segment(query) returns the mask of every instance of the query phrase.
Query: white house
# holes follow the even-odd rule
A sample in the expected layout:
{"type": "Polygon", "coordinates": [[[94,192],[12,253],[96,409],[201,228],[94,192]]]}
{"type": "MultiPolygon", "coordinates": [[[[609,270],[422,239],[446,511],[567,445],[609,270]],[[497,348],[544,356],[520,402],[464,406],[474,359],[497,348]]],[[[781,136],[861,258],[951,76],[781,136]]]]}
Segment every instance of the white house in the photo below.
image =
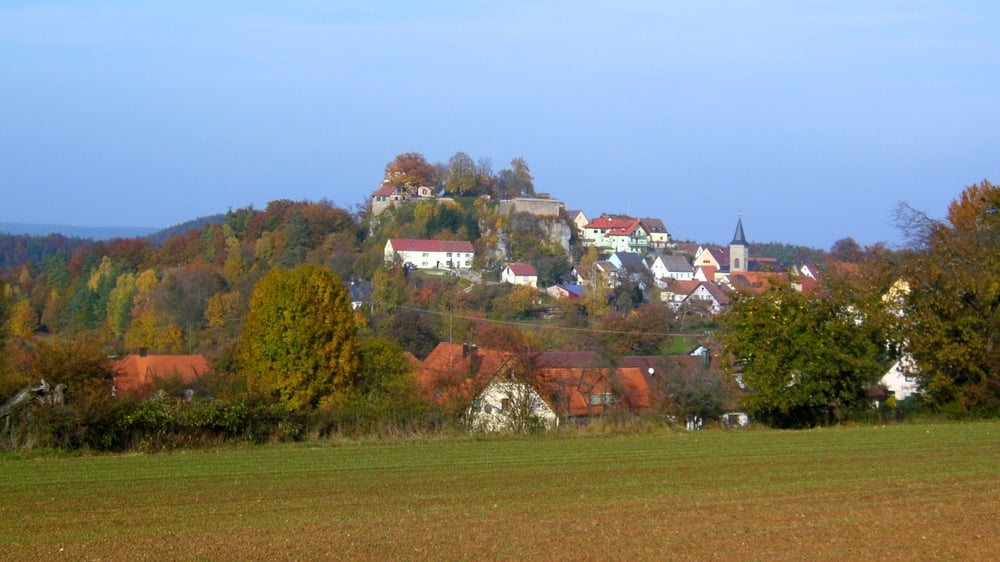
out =
{"type": "Polygon", "coordinates": [[[590,221],[582,210],[570,210],[566,213],[579,234],[582,235],[586,226],[590,221]]]}
{"type": "Polygon", "coordinates": [[[653,218],[644,218],[639,219],[641,224],[648,234],[650,247],[657,249],[664,249],[671,243],[670,235],[661,219],[653,218]]]}
{"type": "Polygon", "coordinates": [[[412,267],[422,269],[428,268],[437,269],[471,269],[474,255],[473,243],[466,241],[432,240],[418,239],[398,239],[394,238],[387,241],[384,251],[384,258],[386,262],[408,264],[412,267]]]}
{"type": "Polygon", "coordinates": [[[911,395],[920,393],[919,385],[913,374],[915,370],[915,363],[911,355],[907,353],[899,360],[894,363],[886,374],[880,379],[880,384],[886,387],[892,393],[896,400],[904,400],[911,395]]]}
{"type": "Polygon", "coordinates": [[[394,202],[407,200],[414,197],[423,198],[433,198],[434,196],[432,188],[428,186],[419,186],[415,189],[415,193],[401,187],[393,185],[386,180],[382,184],[379,189],[374,192],[371,199],[373,215],[378,215],[394,202]]]}
{"type": "Polygon", "coordinates": [[[654,279],[672,279],[682,281],[689,281],[694,279],[694,270],[691,264],[685,256],[671,255],[661,255],[656,258],[650,268],[654,276],[654,279]]]}
{"type": "Polygon", "coordinates": [[[712,314],[718,314],[723,308],[729,304],[730,300],[724,289],[712,282],[700,282],[694,290],[684,299],[683,303],[692,304],[699,302],[706,303],[709,309],[712,314]]]}
{"type": "Polygon", "coordinates": [[[523,431],[539,426],[550,429],[558,425],[558,416],[551,407],[532,386],[510,377],[495,377],[474,400],[467,413],[467,418],[473,430],[478,431],[493,432],[509,430],[514,431],[523,431]]]}
{"type": "Polygon", "coordinates": [[[585,225],[583,242],[584,246],[595,246],[602,250],[614,252],[631,252],[645,254],[649,247],[649,235],[638,219],[607,217],[600,217],[585,225]]]}
{"type": "Polygon", "coordinates": [[[537,283],[538,277],[537,270],[531,264],[517,263],[509,263],[504,269],[501,274],[501,281],[514,285],[525,285],[537,288],[537,283]]]}

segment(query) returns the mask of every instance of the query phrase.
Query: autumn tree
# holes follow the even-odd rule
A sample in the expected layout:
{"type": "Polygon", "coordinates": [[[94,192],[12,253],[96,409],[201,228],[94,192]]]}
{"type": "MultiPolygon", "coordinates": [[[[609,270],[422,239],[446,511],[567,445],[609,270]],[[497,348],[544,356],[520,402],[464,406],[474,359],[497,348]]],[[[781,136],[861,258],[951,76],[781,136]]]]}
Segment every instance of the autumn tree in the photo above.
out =
{"type": "Polygon", "coordinates": [[[523,158],[518,157],[511,160],[511,168],[502,169],[498,174],[495,181],[495,188],[498,196],[502,198],[527,197],[533,197],[535,194],[533,180],[534,179],[526,162],[523,158]]]}
{"type": "Polygon", "coordinates": [[[387,337],[395,342],[404,349],[420,359],[424,358],[442,341],[438,334],[437,327],[431,316],[416,310],[400,310],[388,317],[385,323],[385,333],[387,337]]]}
{"type": "Polygon", "coordinates": [[[492,159],[488,157],[481,157],[476,161],[477,185],[477,192],[481,194],[492,194],[494,189],[494,184],[496,180],[492,167],[492,159]]]}
{"type": "Polygon", "coordinates": [[[246,378],[249,390],[255,394],[275,397],[294,409],[301,410],[345,402],[356,392],[359,374],[359,358],[358,325],[351,307],[349,294],[336,274],[318,266],[306,265],[290,270],[271,270],[254,288],[240,345],[239,358],[240,367],[246,378]]]}
{"type": "Polygon", "coordinates": [[[159,284],[155,299],[157,308],[173,323],[182,328],[197,327],[201,325],[204,319],[205,308],[210,297],[227,289],[226,280],[212,267],[201,264],[194,264],[166,270],[159,284]]]}
{"type": "Polygon", "coordinates": [[[866,386],[877,382],[889,365],[885,336],[876,325],[865,322],[864,315],[849,304],[838,299],[805,295],[785,285],[774,285],[760,292],[734,292],[729,308],[722,318],[723,328],[721,339],[737,376],[748,389],[744,397],[744,407],[756,418],[770,424],[785,427],[806,427],[834,420],[846,410],[864,407],[866,386]]]}
{"type": "Polygon", "coordinates": [[[450,158],[445,168],[444,181],[444,189],[446,193],[454,195],[462,195],[475,193],[477,189],[477,169],[476,164],[471,157],[463,152],[458,152],[450,158]]]}
{"type": "Polygon", "coordinates": [[[539,293],[537,289],[531,286],[523,285],[518,285],[507,290],[496,296],[491,304],[491,308],[494,314],[501,320],[514,320],[519,318],[536,307],[536,303],[539,299],[539,293]]]}
{"type": "Polygon", "coordinates": [[[115,373],[104,342],[89,336],[79,336],[72,338],[37,340],[28,355],[25,383],[34,383],[44,379],[54,390],[57,385],[65,385],[64,397],[71,420],[69,427],[53,428],[65,433],[56,437],[60,445],[77,447],[88,444],[97,445],[101,430],[109,423],[108,416],[113,400],[112,391],[115,373]]]}
{"type": "Polygon", "coordinates": [[[10,308],[8,324],[9,333],[13,336],[21,338],[27,338],[32,336],[35,332],[39,325],[38,315],[32,306],[29,300],[21,298],[17,300],[10,308]]]}
{"type": "Polygon", "coordinates": [[[417,397],[416,382],[412,375],[413,367],[406,357],[403,349],[388,338],[376,336],[369,336],[361,340],[359,348],[360,360],[358,383],[359,399],[367,406],[378,409],[405,406],[417,397]]]}
{"type": "Polygon", "coordinates": [[[861,262],[864,256],[864,251],[860,245],[851,237],[836,240],[831,247],[830,254],[831,258],[839,262],[852,263],[861,262]]]}
{"type": "Polygon", "coordinates": [[[435,182],[436,171],[434,166],[428,162],[422,154],[414,152],[410,152],[398,155],[386,165],[384,183],[403,189],[415,195],[418,188],[422,186],[433,186],[435,182]]]}
{"type": "Polygon", "coordinates": [[[918,251],[905,268],[909,291],[905,309],[905,337],[916,364],[918,379],[930,405],[962,413],[996,414],[1000,409],[1000,282],[1000,187],[985,181],[966,189],[950,204],[945,221],[936,221],[906,207],[902,208],[900,216],[918,251]]]}
{"type": "Polygon", "coordinates": [[[602,319],[599,326],[599,346],[608,356],[641,355],[658,355],[670,338],[667,334],[670,329],[668,312],[665,306],[657,304],[645,304],[637,309],[622,313],[609,314],[602,319]]]}

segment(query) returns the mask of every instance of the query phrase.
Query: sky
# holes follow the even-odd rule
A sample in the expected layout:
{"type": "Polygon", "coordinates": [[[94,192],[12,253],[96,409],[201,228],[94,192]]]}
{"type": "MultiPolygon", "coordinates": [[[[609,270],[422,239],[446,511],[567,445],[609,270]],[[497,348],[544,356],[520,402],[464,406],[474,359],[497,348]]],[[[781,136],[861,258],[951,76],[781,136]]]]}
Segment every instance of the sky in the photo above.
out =
{"type": "Polygon", "coordinates": [[[4,0],[0,10],[0,222],[161,228],[248,205],[262,210],[272,199],[329,200],[348,209],[365,202],[397,153],[420,152],[431,162],[445,162],[457,152],[492,160],[496,172],[522,157],[533,172],[535,187],[594,217],[606,212],[662,219],[675,239],[728,244],[740,215],[750,242],[783,242],[825,249],[846,236],[864,245],[903,243],[892,214],[901,202],[939,219],[965,187],[984,180],[1000,181],[1000,3],[989,1],[698,0],[540,1],[189,1],[144,2],[4,0]]]}

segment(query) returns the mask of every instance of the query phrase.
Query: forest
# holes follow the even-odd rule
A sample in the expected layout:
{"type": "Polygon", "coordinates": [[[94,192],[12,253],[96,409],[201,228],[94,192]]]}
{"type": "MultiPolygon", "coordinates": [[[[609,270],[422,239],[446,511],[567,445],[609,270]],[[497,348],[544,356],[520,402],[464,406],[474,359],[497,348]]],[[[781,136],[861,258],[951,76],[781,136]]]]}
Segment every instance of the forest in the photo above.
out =
{"type": "MultiPolygon", "coordinates": [[[[733,292],[731,307],[718,317],[693,307],[679,311],[662,304],[652,284],[624,283],[583,301],[558,300],[530,288],[497,283],[500,267],[509,259],[536,265],[540,287],[566,281],[572,265],[603,258],[573,235],[567,248],[547,238],[546,220],[568,223],[568,218],[499,213],[497,202],[505,197],[535,195],[529,170],[522,159],[494,175],[486,158],[476,164],[461,152],[444,165],[432,165],[410,152],[386,164],[386,181],[401,186],[432,185],[449,199],[404,201],[375,216],[366,208],[345,209],[330,201],[273,200],[264,209],[238,208],[159,237],[99,241],[0,235],[0,399],[43,381],[67,385],[67,399],[57,408],[4,409],[4,448],[42,447],[112,449],[177,446],[230,439],[274,440],[315,435],[385,431],[387,427],[427,428],[449,423],[462,413],[435,409],[415,397],[412,367],[441,341],[474,342],[484,349],[598,351],[605,357],[683,353],[698,345],[708,346],[730,375],[717,400],[737,402],[763,424],[801,428],[870,414],[870,391],[888,367],[903,356],[911,357],[924,393],[907,407],[953,416],[994,416],[1000,411],[1000,355],[994,342],[1000,330],[1000,213],[1000,189],[987,182],[965,188],[941,221],[901,204],[897,219],[909,238],[908,248],[860,247],[849,238],[808,257],[823,264],[820,286],[808,294],[777,285],[733,292]],[[168,378],[134,396],[110,395],[111,360],[142,350],[158,354],[200,354],[209,359],[212,374],[200,380],[191,403],[179,399],[185,389],[168,378]],[[407,269],[384,261],[383,249],[389,237],[473,241],[481,282],[407,269]],[[348,289],[352,283],[371,285],[371,298],[353,310],[348,289]]],[[[772,244],[759,251],[802,253],[796,246],[772,244]]]]}

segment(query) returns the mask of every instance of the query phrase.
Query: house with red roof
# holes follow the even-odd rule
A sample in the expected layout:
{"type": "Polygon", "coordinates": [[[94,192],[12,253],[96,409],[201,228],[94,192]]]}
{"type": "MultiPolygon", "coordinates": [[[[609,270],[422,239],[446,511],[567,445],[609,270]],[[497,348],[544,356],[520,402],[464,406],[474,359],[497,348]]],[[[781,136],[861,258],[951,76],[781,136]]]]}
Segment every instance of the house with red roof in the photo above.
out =
{"type": "Polygon", "coordinates": [[[701,306],[707,307],[711,314],[718,314],[726,306],[730,303],[730,298],[727,293],[727,289],[715,282],[711,281],[701,281],[685,298],[680,305],[701,306]]]}
{"type": "Polygon", "coordinates": [[[580,420],[613,412],[639,412],[647,410],[662,410],[668,397],[666,378],[679,375],[726,377],[721,370],[699,356],[626,356],[609,365],[597,352],[587,351],[528,353],[520,354],[466,344],[441,343],[428,356],[416,372],[420,396],[429,403],[447,407],[455,412],[463,412],[485,428],[506,427],[502,416],[524,411],[526,407],[548,420],[551,412],[560,419],[580,420]]]}
{"type": "Polygon", "coordinates": [[[372,210],[373,215],[378,215],[395,202],[404,201],[413,198],[433,198],[434,196],[432,188],[428,186],[419,186],[412,190],[394,184],[386,179],[377,190],[373,193],[371,198],[372,210]]]}
{"type": "Polygon", "coordinates": [[[144,393],[152,389],[157,381],[175,380],[183,384],[193,383],[209,372],[211,368],[206,358],[201,355],[152,355],[141,351],[137,354],[130,354],[121,359],[114,361],[112,366],[115,372],[113,392],[133,395],[144,393]]]}
{"type": "Polygon", "coordinates": [[[465,241],[392,238],[388,240],[384,248],[384,258],[387,263],[400,263],[415,269],[471,269],[474,255],[474,248],[471,242],[465,241]]]}
{"type": "Polygon", "coordinates": [[[650,244],[649,232],[642,226],[642,222],[638,219],[602,216],[585,225],[583,237],[584,246],[594,246],[602,250],[610,252],[630,252],[644,254],[648,251],[650,244]]]}
{"type": "Polygon", "coordinates": [[[533,265],[524,263],[508,263],[501,273],[500,281],[515,285],[524,285],[537,288],[538,276],[537,271],[533,265]]]}

